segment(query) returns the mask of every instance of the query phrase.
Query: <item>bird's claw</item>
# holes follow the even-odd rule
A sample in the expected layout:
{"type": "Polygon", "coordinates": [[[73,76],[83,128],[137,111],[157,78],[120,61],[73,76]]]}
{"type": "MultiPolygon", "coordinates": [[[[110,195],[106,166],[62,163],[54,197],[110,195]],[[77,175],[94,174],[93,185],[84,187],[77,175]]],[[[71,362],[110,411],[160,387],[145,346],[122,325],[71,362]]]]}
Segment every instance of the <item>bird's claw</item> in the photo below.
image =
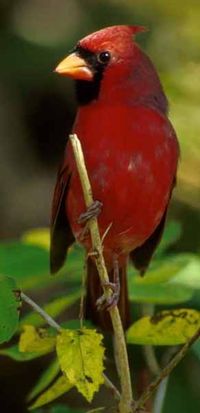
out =
{"type": "Polygon", "coordinates": [[[93,202],[87,210],[86,212],[80,214],[79,218],[78,219],[78,224],[83,224],[88,223],[86,222],[92,218],[97,217],[100,213],[102,209],[103,203],[97,200],[93,202]]]}
{"type": "Polygon", "coordinates": [[[120,293],[120,285],[119,283],[105,282],[103,285],[104,288],[107,288],[112,290],[112,293],[108,298],[105,293],[96,301],[97,310],[100,311],[105,310],[105,309],[109,311],[110,310],[118,304],[120,293]]]}

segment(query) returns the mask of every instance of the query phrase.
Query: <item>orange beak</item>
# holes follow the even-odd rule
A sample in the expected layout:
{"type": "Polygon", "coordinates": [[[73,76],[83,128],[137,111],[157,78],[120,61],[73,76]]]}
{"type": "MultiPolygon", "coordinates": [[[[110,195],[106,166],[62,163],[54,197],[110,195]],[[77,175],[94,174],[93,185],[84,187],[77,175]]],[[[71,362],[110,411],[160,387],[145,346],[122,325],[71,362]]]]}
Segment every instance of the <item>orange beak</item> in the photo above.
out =
{"type": "Polygon", "coordinates": [[[84,59],[80,58],[76,53],[72,53],[59,63],[55,70],[55,72],[60,73],[58,74],[65,75],[71,77],[75,79],[86,80],[91,81],[93,78],[93,72],[84,59]]]}

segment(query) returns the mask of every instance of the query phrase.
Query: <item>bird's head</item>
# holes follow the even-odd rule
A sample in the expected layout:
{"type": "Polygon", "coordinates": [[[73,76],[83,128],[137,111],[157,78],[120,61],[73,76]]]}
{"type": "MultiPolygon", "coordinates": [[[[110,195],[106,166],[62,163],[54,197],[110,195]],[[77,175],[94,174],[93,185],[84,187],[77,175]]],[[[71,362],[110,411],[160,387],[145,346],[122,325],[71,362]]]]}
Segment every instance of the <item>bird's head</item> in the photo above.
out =
{"type": "Polygon", "coordinates": [[[100,30],[85,37],[78,42],[72,53],[59,63],[55,70],[57,73],[69,76],[75,79],[90,81],[94,80],[95,74],[99,71],[104,71],[106,67],[111,68],[124,61],[127,63],[127,59],[132,58],[133,50],[134,47],[132,37],[139,32],[145,31],[145,27],[133,26],[113,26],[100,30]]]}
{"type": "Polygon", "coordinates": [[[85,37],[77,43],[71,54],[61,61],[55,70],[57,73],[71,77],[77,81],[77,93],[79,103],[86,103],[98,97],[101,81],[105,76],[109,79],[110,87],[114,80],[119,81],[119,77],[120,71],[123,71],[123,67],[127,68],[129,62],[133,59],[134,47],[133,36],[139,32],[145,31],[145,27],[120,25],[118,26],[113,26],[100,30],[85,37]]]}
{"type": "Polygon", "coordinates": [[[76,80],[76,87],[78,103],[84,105],[98,98],[105,99],[123,99],[127,95],[127,91],[132,100],[137,99],[139,95],[146,93],[148,94],[150,89],[156,85],[160,87],[160,83],[150,59],[142,52],[134,40],[134,36],[138,33],[146,31],[145,27],[139,26],[118,25],[102,29],[85,37],[77,43],[71,54],[59,63],[55,70],[57,73],[71,77],[76,80]]]}

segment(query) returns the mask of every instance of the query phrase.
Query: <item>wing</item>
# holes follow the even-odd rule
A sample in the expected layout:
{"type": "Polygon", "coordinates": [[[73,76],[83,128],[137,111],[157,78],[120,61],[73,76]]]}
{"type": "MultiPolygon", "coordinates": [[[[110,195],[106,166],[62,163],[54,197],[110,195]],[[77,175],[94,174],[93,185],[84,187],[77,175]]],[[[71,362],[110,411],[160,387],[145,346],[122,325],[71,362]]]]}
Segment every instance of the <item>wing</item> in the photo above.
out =
{"type": "Polygon", "coordinates": [[[140,274],[140,275],[144,275],[148,267],[155,250],[161,239],[164,228],[166,218],[167,208],[159,224],[156,228],[151,236],[139,247],[134,250],[130,253],[130,258],[135,267],[139,270],[140,274]]]}
{"type": "MultiPolygon", "coordinates": [[[[165,224],[167,213],[169,202],[164,213],[160,222],[154,231],[148,239],[139,247],[134,250],[130,253],[130,258],[132,262],[136,269],[138,269],[140,273],[140,275],[144,275],[149,265],[153,255],[161,239],[163,232],[165,224]]],[[[174,178],[174,179],[170,196],[171,199],[172,190],[176,184],[176,178],[174,178]]]]}
{"type": "Polygon", "coordinates": [[[51,273],[56,273],[62,266],[66,258],[68,248],[70,247],[75,240],[66,213],[65,207],[65,203],[69,187],[70,179],[70,174],[67,166],[63,166],[58,174],[57,181],[54,192],[52,207],[51,233],[50,254],[50,269],[51,273]]]}

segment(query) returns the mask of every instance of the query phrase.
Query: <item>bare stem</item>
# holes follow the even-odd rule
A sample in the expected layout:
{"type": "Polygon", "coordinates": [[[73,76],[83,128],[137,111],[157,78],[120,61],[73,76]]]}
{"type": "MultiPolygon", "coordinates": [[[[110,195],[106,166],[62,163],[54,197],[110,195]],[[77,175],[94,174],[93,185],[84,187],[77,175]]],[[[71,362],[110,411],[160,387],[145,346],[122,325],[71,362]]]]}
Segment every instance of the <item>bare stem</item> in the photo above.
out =
{"type": "MultiPolygon", "coordinates": [[[[117,370],[119,371],[122,394],[121,400],[119,406],[120,413],[131,413],[132,392],[130,372],[124,333],[121,320],[117,306],[115,306],[110,311],[111,318],[116,342],[117,352],[119,356],[118,359],[118,366],[117,370]]],[[[77,136],[74,134],[69,136],[72,146],[79,174],[86,206],[88,208],[93,202],[92,190],[88,176],[83,154],[80,141],[77,136]]],[[[106,268],[102,250],[102,242],[100,236],[97,219],[92,217],[88,223],[90,231],[93,248],[97,253],[94,257],[102,286],[109,281],[108,273],[106,268]]],[[[111,292],[103,287],[105,296],[109,299],[111,292]]]]}
{"type": "Polygon", "coordinates": [[[115,400],[120,401],[121,397],[120,392],[118,390],[106,375],[104,375],[104,383],[107,388],[111,391],[115,399],[115,400]]]}
{"type": "Polygon", "coordinates": [[[24,293],[22,291],[20,294],[22,300],[31,306],[36,312],[40,314],[40,315],[47,323],[49,325],[57,330],[58,332],[61,331],[61,328],[59,324],[49,315],[37,304],[29,297],[24,293]]]}
{"type": "Polygon", "coordinates": [[[143,393],[139,400],[134,403],[133,405],[134,407],[133,412],[138,412],[140,408],[144,406],[145,402],[149,399],[160,384],[172,371],[177,365],[185,356],[188,350],[192,345],[200,336],[200,327],[196,332],[181,348],[166,366],[162,370],[159,376],[154,380],[153,380],[143,393]]]}
{"type": "MultiPolygon", "coordinates": [[[[61,326],[49,315],[36,303],[29,297],[24,293],[20,291],[20,295],[21,299],[25,302],[34,310],[46,321],[48,325],[54,328],[59,332],[61,331],[61,326]]],[[[104,373],[103,375],[104,379],[104,383],[106,387],[110,389],[110,390],[113,394],[116,400],[120,400],[120,394],[118,390],[110,380],[104,373]]]]}
{"type": "Polygon", "coordinates": [[[169,378],[169,376],[168,376],[164,378],[158,387],[155,397],[153,407],[153,413],[161,413],[164,405],[165,397],[166,395],[169,378]]]}

